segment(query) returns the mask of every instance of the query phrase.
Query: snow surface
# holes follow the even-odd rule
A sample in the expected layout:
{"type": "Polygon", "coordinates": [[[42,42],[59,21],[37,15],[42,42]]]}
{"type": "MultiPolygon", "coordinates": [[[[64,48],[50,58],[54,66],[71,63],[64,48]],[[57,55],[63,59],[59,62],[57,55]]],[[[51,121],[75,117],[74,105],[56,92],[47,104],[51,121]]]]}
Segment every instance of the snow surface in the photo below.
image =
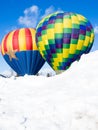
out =
{"type": "Polygon", "coordinates": [[[87,55],[83,55],[80,61],[78,62],[73,63],[71,67],[68,70],[61,74],[51,77],[48,78],[44,76],[29,76],[25,75],[24,77],[18,77],[4,78],[0,77],[0,130],[98,130],[98,51],[91,53],[87,55]]]}

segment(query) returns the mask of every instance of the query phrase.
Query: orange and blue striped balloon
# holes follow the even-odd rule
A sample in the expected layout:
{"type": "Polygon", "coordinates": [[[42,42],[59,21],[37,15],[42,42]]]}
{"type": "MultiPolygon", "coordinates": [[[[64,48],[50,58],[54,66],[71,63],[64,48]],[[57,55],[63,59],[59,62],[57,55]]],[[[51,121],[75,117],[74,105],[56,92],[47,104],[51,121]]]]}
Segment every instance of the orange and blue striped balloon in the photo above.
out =
{"type": "Polygon", "coordinates": [[[1,51],[3,56],[6,61],[14,71],[16,71],[18,75],[22,75],[22,76],[26,74],[31,75],[35,75],[40,69],[43,65],[45,61],[44,60],[40,54],[36,45],[35,38],[35,31],[36,33],[35,29],[31,28],[21,28],[23,29],[18,29],[8,33],[3,39],[1,45],[2,45],[1,47],[1,51]]]}

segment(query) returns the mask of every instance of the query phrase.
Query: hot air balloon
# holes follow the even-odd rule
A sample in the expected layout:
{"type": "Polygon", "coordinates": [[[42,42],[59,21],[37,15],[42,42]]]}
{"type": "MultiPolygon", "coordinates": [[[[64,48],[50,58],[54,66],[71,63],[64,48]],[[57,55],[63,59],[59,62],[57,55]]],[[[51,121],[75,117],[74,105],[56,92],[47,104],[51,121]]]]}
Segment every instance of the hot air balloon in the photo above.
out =
{"type": "Polygon", "coordinates": [[[29,28],[21,28],[23,29],[18,29],[8,33],[4,38],[3,37],[1,51],[3,56],[6,61],[15,72],[17,72],[18,75],[22,76],[26,74],[31,75],[35,75],[40,69],[43,65],[45,61],[44,60],[40,54],[36,45],[35,38],[35,31],[36,33],[35,29],[29,28]]]}
{"type": "Polygon", "coordinates": [[[93,44],[94,38],[94,31],[92,26],[88,19],[83,16],[82,15],[70,12],[56,12],[54,13],[49,15],[42,19],[37,26],[36,31],[36,42],[39,50],[42,56],[56,72],[61,71],[68,69],[69,67],[74,61],[79,60],[82,54],[88,54],[91,49],[93,44]]]}

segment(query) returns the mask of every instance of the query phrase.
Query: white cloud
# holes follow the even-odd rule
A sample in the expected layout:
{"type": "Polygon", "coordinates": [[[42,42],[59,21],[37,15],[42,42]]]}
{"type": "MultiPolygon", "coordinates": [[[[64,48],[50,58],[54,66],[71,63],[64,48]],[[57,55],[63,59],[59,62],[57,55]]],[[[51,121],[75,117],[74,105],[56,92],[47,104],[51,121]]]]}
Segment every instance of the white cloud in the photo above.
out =
{"type": "Polygon", "coordinates": [[[31,6],[31,7],[24,10],[24,16],[20,16],[18,20],[19,24],[23,25],[27,27],[36,27],[37,24],[40,20],[41,19],[46,16],[56,11],[61,10],[62,9],[57,8],[59,9],[56,10],[54,6],[51,6],[47,8],[46,9],[44,12],[44,14],[41,14],[41,9],[39,9],[39,7],[35,5],[31,6]]]}
{"type": "Polygon", "coordinates": [[[61,8],[55,9],[55,7],[53,6],[51,6],[45,10],[45,12],[41,17],[41,19],[50,14],[57,11],[62,11],[62,9],[61,8]]]}
{"type": "Polygon", "coordinates": [[[98,26],[95,26],[94,28],[94,32],[97,33],[98,33],[98,26]]]}
{"type": "Polygon", "coordinates": [[[39,6],[34,5],[32,6],[31,7],[24,10],[24,16],[20,16],[18,20],[19,24],[26,25],[24,26],[31,27],[36,27],[36,26],[40,12],[39,8],[37,7],[39,6]]]}
{"type": "Polygon", "coordinates": [[[55,10],[54,6],[50,6],[50,7],[46,9],[44,15],[41,16],[41,18],[42,18],[54,12],[55,10]]]}

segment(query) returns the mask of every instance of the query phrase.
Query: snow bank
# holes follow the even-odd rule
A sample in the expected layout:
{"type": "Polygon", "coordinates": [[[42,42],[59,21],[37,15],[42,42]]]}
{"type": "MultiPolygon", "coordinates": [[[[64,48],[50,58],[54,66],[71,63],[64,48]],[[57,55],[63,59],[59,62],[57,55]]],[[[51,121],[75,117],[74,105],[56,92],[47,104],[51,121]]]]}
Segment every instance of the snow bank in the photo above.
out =
{"type": "Polygon", "coordinates": [[[78,62],[73,63],[71,67],[65,72],[61,74],[51,77],[48,78],[43,76],[27,76],[15,78],[15,77],[8,78],[4,78],[0,77],[0,130],[98,130],[98,59],[98,51],[91,53],[87,55],[82,56],[81,60],[78,62]]]}

